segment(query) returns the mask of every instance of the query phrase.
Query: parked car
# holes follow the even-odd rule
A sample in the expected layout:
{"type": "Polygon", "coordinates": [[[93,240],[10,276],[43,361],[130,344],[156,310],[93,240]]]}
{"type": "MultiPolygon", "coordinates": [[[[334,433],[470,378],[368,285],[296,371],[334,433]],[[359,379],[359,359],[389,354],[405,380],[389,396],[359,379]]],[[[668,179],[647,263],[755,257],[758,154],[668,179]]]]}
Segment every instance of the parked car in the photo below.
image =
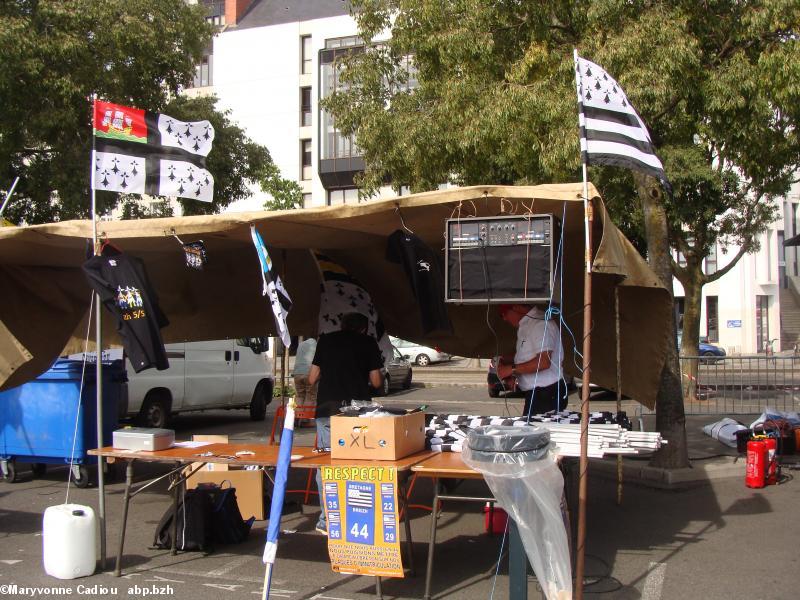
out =
{"type": "Polygon", "coordinates": [[[702,338],[700,339],[699,346],[699,355],[706,358],[708,362],[717,362],[717,360],[723,360],[726,355],[724,348],[709,343],[702,338]],[[713,356],[717,359],[712,360],[713,356]]]}
{"type": "Polygon", "coordinates": [[[414,342],[407,341],[396,338],[390,336],[390,341],[403,355],[407,355],[409,361],[419,366],[424,367],[432,363],[447,361],[452,360],[452,355],[441,351],[438,347],[428,347],[420,345],[414,342]]]}
{"type": "MultiPolygon", "coordinates": [[[[725,349],[719,346],[709,343],[707,336],[701,336],[699,341],[698,350],[696,356],[703,357],[701,362],[710,364],[724,360],[726,353],[725,349]]],[[[682,338],[682,333],[678,331],[677,339],[678,349],[680,349],[682,338]]]]}
{"type": "Polygon", "coordinates": [[[412,369],[408,355],[401,354],[397,347],[392,346],[392,355],[386,359],[382,370],[383,378],[383,389],[375,391],[377,396],[385,396],[395,389],[410,389],[412,380],[412,369]]]}

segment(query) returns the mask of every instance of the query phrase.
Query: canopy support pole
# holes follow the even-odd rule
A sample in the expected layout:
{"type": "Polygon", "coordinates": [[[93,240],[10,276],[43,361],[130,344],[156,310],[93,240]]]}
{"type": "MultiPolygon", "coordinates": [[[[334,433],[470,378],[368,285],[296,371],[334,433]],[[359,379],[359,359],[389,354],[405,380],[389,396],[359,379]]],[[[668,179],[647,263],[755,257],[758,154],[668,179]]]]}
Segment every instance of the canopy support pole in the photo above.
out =
{"type": "MultiPolygon", "coordinates": [[[[96,374],[96,424],[97,448],[103,448],[103,412],[102,345],[102,323],[101,300],[99,294],[95,292],[96,374]]],[[[105,571],[106,557],[105,487],[104,474],[104,457],[98,457],[97,471],[98,475],[98,514],[100,541],[100,569],[105,571]]],[[[91,201],[91,210],[94,254],[99,256],[96,207],[96,194],[93,182],[96,153],[94,132],[95,128],[95,111],[96,93],[92,102],[92,149],[90,169],[91,201]]]]}
{"type": "Polygon", "coordinates": [[[587,494],[589,402],[590,390],[591,356],[591,334],[592,326],[591,305],[592,297],[591,278],[593,207],[588,196],[587,166],[584,161],[582,166],[583,174],[583,193],[586,246],[585,250],[586,264],[584,277],[583,348],[582,346],[583,362],[581,400],[581,421],[579,475],[577,540],[576,544],[575,595],[576,600],[583,600],[583,582],[585,565],[586,505],[587,494]]]}

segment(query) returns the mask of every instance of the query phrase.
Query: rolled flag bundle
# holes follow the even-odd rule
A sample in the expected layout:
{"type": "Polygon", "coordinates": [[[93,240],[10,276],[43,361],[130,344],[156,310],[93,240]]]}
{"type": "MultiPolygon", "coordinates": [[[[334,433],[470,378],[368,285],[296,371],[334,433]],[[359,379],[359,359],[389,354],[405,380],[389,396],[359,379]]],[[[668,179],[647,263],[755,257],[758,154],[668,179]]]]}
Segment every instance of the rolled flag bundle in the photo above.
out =
{"type": "Polygon", "coordinates": [[[280,531],[280,525],[292,448],[294,431],[295,411],[295,399],[291,398],[287,404],[284,424],[281,436],[278,461],[275,472],[267,537],[262,559],[266,566],[262,599],[269,598],[272,571],[277,553],[277,544],[280,531]]]}

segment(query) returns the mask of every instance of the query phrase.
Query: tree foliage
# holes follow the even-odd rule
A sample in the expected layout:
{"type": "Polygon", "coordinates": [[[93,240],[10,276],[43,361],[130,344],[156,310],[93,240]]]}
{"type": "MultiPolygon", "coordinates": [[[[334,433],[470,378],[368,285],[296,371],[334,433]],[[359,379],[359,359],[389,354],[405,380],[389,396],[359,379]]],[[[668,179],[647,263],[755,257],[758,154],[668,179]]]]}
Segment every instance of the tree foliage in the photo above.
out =
{"type": "MultiPolygon", "coordinates": [[[[208,159],[209,169],[216,179],[214,203],[184,203],[187,213],[217,212],[235,200],[248,196],[247,180],[289,195],[299,202],[301,191],[280,180],[267,150],[249,140],[229,119],[229,115],[217,111],[211,98],[189,99],[177,95],[188,84],[205,47],[210,43],[213,28],[205,20],[202,5],[190,5],[182,0],[10,0],[0,4],[0,145],[0,182],[11,182],[18,174],[21,178],[5,216],[16,222],[36,223],[89,216],[91,129],[91,94],[113,102],[170,114],[176,118],[209,119],[218,130],[213,150],[208,159]]],[[[119,195],[98,192],[98,211],[107,212],[120,201],[119,195]]]]}
{"type": "MultiPolygon", "coordinates": [[[[800,163],[800,41],[800,5],[794,0],[741,1],[737,0],[604,0],[532,2],[513,0],[354,0],[354,12],[363,40],[381,41],[341,61],[339,79],[347,88],[325,101],[343,132],[354,134],[368,166],[359,184],[372,193],[386,180],[421,192],[446,181],[461,185],[500,183],[521,184],[580,180],[580,160],[573,49],[603,67],[618,80],[649,129],[676,194],[655,206],[640,195],[651,192],[628,172],[612,167],[590,169],[590,177],[600,190],[615,219],[641,250],[646,251],[645,205],[650,216],[668,221],[663,229],[673,248],[702,259],[716,243],[740,245],[745,252],[756,248],[756,237],[776,215],[768,201],[786,192],[800,163]],[[410,73],[404,64],[411,55],[414,66],[410,73]],[[409,77],[416,80],[415,88],[408,90],[409,77]]],[[[682,427],[682,399],[659,397],[659,403],[672,403],[670,419],[682,427]]],[[[669,273],[668,254],[649,259],[665,262],[669,273]]]]}

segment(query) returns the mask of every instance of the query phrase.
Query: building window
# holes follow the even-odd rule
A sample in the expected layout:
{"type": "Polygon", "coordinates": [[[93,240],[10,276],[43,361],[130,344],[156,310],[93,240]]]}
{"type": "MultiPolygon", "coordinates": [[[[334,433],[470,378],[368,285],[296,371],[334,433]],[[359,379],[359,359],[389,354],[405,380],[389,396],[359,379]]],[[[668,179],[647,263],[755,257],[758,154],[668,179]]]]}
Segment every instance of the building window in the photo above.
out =
{"type": "Polygon", "coordinates": [[[307,208],[311,207],[312,203],[312,194],[310,193],[303,193],[302,196],[302,208],[307,208]]]}
{"type": "Polygon", "coordinates": [[[300,87],[300,111],[301,115],[300,122],[300,126],[312,126],[312,120],[311,93],[311,87],[300,87]]]}
{"type": "MultiPolygon", "coordinates": [[[[354,52],[363,52],[365,48],[362,39],[356,36],[325,40],[326,48],[320,52],[320,70],[321,98],[326,98],[337,92],[347,90],[346,86],[339,80],[340,68],[340,59],[354,52]]],[[[354,142],[353,136],[344,136],[336,127],[333,116],[328,111],[321,111],[321,128],[322,132],[321,159],[339,159],[360,156],[360,152],[354,142]]]]}
{"type": "Polygon", "coordinates": [[[217,26],[221,26],[225,24],[225,0],[203,0],[202,4],[204,4],[206,9],[206,21],[217,26]]]}
{"type": "Polygon", "coordinates": [[[769,321],[768,306],[769,300],[769,296],[765,295],[758,295],[756,298],[756,308],[755,312],[756,328],[756,352],[765,352],[769,342],[769,329],[768,325],[769,321]]]}
{"type": "Polygon", "coordinates": [[[685,297],[676,296],[674,299],[674,304],[676,324],[678,331],[682,330],[683,326],[683,319],[685,308],[685,297]]]}
{"type": "Polygon", "coordinates": [[[199,64],[195,68],[195,75],[191,87],[197,88],[202,87],[207,87],[213,85],[213,54],[210,53],[203,56],[199,64]]]}
{"type": "Polygon", "coordinates": [[[708,296],[706,299],[706,329],[708,340],[711,342],[719,342],[718,317],[718,296],[708,296]]]}
{"type": "Polygon", "coordinates": [[[782,289],[788,289],[788,279],[786,271],[786,250],[784,246],[785,236],[784,230],[778,230],[777,235],[778,260],[779,274],[779,284],[782,289]]]}
{"type": "Polygon", "coordinates": [[[312,74],[312,39],[310,35],[305,35],[300,37],[301,47],[301,74],[312,74]]]}
{"type": "Polygon", "coordinates": [[[301,157],[301,180],[310,180],[312,177],[312,153],[311,140],[305,139],[300,141],[301,157]]]}
{"type": "Polygon", "coordinates": [[[718,256],[716,243],[705,260],[705,275],[711,275],[717,271],[717,260],[718,256]]]}
{"type": "Polygon", "coordinates": [[[363,40],[358,36],[345,36],[347,37],[325,39],[325,48],[329,49],[350,47],[359,46],[363,46],[364,44],[363,40]]]}
{"type": "Polygon", "coordinates": [[[345,204],[354,204],[359,202],[358,188],[347,188],[349,189],[329,190],[328,193],[327,204],[331,206],[345,204]]]}
{"type": "MultiPolygon", "coordinates": [[[[792,203],[792,227],[793,235],[798,235],[798,203],[792,203]]],[[[798,276],[798,263],[800,263],[800,258],[798,255],[798,247],[794,246],[794,251],[793,272],[794,276],[798,276]]]]}

